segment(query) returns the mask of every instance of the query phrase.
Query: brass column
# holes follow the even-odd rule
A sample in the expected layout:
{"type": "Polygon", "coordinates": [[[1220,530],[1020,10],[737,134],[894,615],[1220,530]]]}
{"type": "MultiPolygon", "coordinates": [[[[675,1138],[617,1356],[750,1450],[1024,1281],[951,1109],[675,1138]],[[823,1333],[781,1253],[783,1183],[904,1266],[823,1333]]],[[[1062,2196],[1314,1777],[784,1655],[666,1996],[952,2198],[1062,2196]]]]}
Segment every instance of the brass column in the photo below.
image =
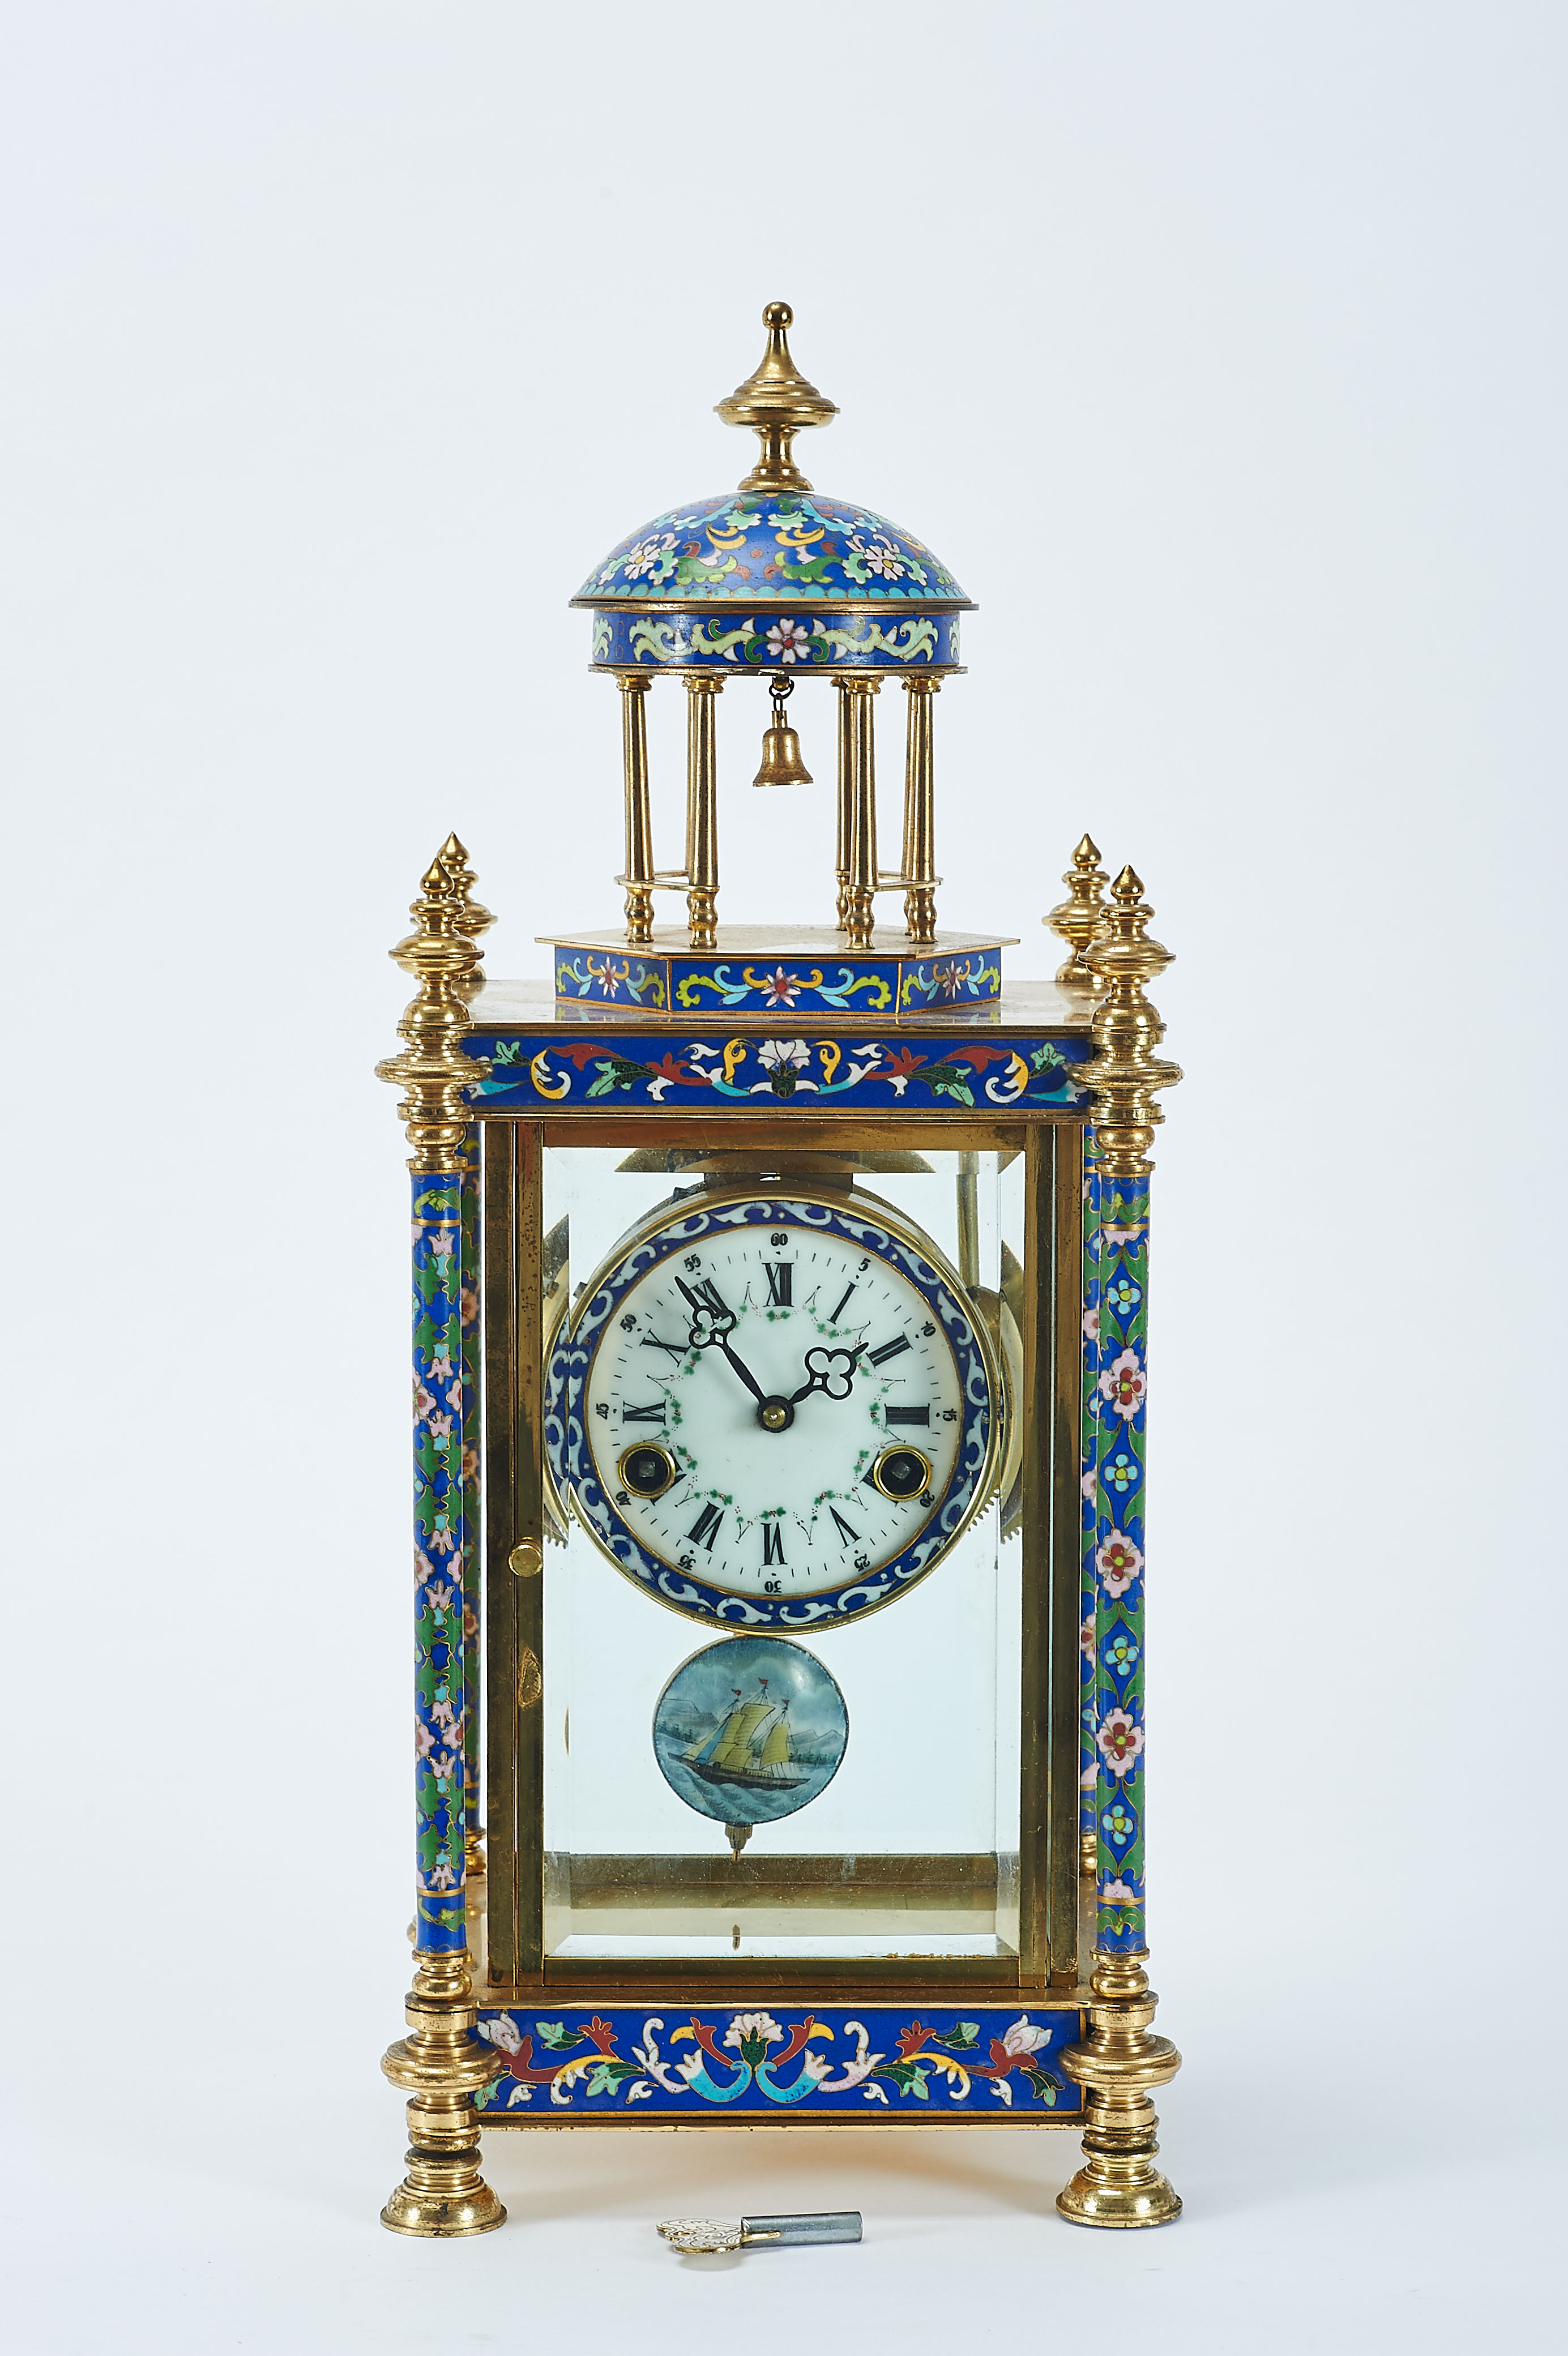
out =
{"type": "Polygon", "coordinates": [[[688,676],[684,682],[688,691],[686,868],[689,936],[693,948],[712,948],[716,946],[716,901],[719,884],[716,782],[715,700],[725,683],[716,677],[700,673],[688,676]]]}
{"type": "Polygon", "coordinates": [[[874,701],[881,682],[874,677],[857,677],[843,683],[848,712],[847,748],[849,755],[849,901],[845,928],[854,946],[867,946],[873,937],[874,897],[878,879],[875,803],[874,701]]]}
{"type": "Polygon", "coordinates": [[[837,728],[836,839],[836,923],[841,931],[848,928],[850,912],[851,804],[853,706],[849,682],[842,679],[834,681],[837,728]]]}
{"type": "Polygon", "coordinates": [[[905,682],[908,696],[906,766],[902,871],[907,884],[904,905],[909,939],[925,948],[936,941],[934,822],[933,699],[941,685],[940,678],[910,677],[905,682]]]}
{"type": "Polygon", "coordinates": [[[652,883],[654,869],[650,805],[646,713],[646,696],[650,681],[647,675],[621,674],[617,678],[622,699],[626,850],[626,872],[618,880],[624,887],[628,941],[639,945],[652,941],[652,883]]]}

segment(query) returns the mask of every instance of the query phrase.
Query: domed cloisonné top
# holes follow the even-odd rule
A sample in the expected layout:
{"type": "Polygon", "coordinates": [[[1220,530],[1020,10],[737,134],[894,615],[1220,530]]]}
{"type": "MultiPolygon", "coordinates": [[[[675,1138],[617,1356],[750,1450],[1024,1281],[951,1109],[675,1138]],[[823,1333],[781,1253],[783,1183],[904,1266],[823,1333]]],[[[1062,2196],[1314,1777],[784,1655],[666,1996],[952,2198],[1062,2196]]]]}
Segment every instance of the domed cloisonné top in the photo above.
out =
{"type": "Polygon", "coordinates": [[[924,543],[861,504],[819,494],[793,463],[790,447],[798,430],[828,423],[835,407],[798,372],[788,349],[789,305],[775,302],[764,311],[769,343],[757,370],[717,408],[721,418],[757,433],[761,456],[736,491],[694,501],[660,516],[624,540],[593,573],[572,603],[595,613],[593,662],[596,668],[623,671],[646,666],[763,670],[958,668],[958,614],[972,605],[959,584],[924,543]]]}
{"type": "Polygon", "coordinates": [[[821,494],[732,492],[689,503],[658,518],[624,540],[586,581],[573,604],[596,612],[594,662],[615,669],[641,664],[763,669],[809,666],[904,669],[912,663],[950,669],[958,664],[957,612],[971,605],[959,584],[925,543],[866,507],[821,494]],[[746,608],[746,617],[695,624],[684,620],[715,605],[746,608]]]}

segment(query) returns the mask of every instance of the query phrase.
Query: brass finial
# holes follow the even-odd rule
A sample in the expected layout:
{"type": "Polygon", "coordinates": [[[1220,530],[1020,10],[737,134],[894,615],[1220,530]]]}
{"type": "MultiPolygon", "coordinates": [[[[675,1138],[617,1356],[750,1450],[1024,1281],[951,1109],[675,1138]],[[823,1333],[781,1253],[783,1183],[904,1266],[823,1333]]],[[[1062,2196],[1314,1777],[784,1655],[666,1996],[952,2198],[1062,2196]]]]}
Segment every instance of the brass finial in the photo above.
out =
{"type": "Polygon", "coordinates": [[[472,973],[454,985],[467,1000],[483,986],[482,950],[478,946],[479,938],[495,922],[494,915],[471,896],[477,876],[469,865],[467,851],[455,833],[450,834],[436,857],[446,870],[453,887],[456,904],[453,927],[456,933],[475,943],[478,963],[472,973]]]}
{"type": "Polygon", "coordinates": [[[489,1073],[489,1064],[465,1055],[459,1043],[468,1014],[461,992],[478,969],[479,951],[459,928],[457,920],[465,904],[441,853],[422,878],[421,897],[410,907],[416,929],[389,953],[415,980],[418,987],[397,1028],[406,1045],[400,1054],[377,1065],[377,1076],[401,1086],[405,1092],[399,1108],[411,1146],[410,1168],[423,1173],[456,1169],[471,1116],[463,1091],[489,1073]]]}
{"type": "Polygon", "coordinates": [[[1090,944],[1105,934],[1107,920],[1102,895],[1109,877],[1099,864],[1101,853],[1087,831],[1074,852],[1072,867],[1061,878],[1069,887],[1069,897],[1050,911],[1042,921],[1069,945],[1071,953],[1057,972],[1056,981],[1063,989],[1097,993],[1101,986],[1084,958],[1090,944]]]}
{"type": "Polygon", "coordinates": [[[794,433],[803,427],[825,425],[837,412],[836,406],[799,373],[789,349],[787,333],[794,318],[789,304],[778,301],[766,305],[762,319],[769,334],[767,348],[758,368],[715,410],[725,423],[755,429],[762,445],[758,463],[737,487],[742,492],[810,491],[812,487],[792,462],[791,448],[794,433]]]}
{"type": "Polygon", "coordinates": [[[1164,1119],[1154,1093],[1181,1080],[1181,1067],[1155,1055],[1165,1028],[1144,993],[1144,984],[1173,961],[1172,953],[1146,935],[1154,910],[1144,902],[1142,881],[1129,864],[1114,881],[1104,932],[1085,951],[1085,961],[1106,992],[1091,1019],[1096,1055],[1079,1072],[1098,1098],[1094,1123],[1101,1169],[1115,1177],[1132,1177],[1147,1173],[1154,1128],[1164,1119]]]}

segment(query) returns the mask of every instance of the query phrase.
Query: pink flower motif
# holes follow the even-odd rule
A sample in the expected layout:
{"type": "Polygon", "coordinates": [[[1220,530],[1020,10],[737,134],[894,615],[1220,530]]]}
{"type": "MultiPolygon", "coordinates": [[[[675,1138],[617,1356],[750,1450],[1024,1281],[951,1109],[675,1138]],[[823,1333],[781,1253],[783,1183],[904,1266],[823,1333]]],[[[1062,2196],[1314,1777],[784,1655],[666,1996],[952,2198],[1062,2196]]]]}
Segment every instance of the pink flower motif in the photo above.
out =
{"type": "Polygon", "coordinates": [[[1102,1884],[1099,1890],[1099,1904],[1103,1907],[1136,1906],[1142,1903],[1137,1892],[1119,1878],[1102,1884]]]}
{"type": "Polygon", "coordinates": [[[1080,1653],[1085,1659],[1091,1663],[1095,1660],[1095,1621],[1092,1613],[1083,1619],[1080,1627],[1080,1653]]]}
{"type": "Polygon", "coordinates": [[[1118,1530],[1113,1529],[1096,1553],[1096,1566],[1102,1584],[1112,1598],[1119,1598],[1131,1587],[1144,1567],[1144,1558],[1139,1548],[1118,1530]]]}
{"type": "Polygon", "coordinates": [[[444,1441],[449,1438],[455,1426],[453,1417],[448,1413],[431,1414],[426,1418],[428,1430],[436,1440],[444,1441]]]}
{"type": "Polygon", "coordinates": [[[413,1416],[416,1422],[428,1416],[435,1409],[437,1402],[433,1393],[423,1384],[415,1380],[413,1389],[413,1416]]]}
{"type": "Polygon", "coordinates": [[[456,1372],[446,1350],[443,1349],[433,1357],[429,1370],[429,1380],[437,1383],[449,1383],[454,1377],[456,1372]]]}
{"type": "Polygon", "coordinates": [[[1096,1740],[1108,1772],[1120,1780],[1131,1773],[1144,1747],[1144,1731],[1126,1710],[1116,1707],[1110,1711],[1097,1730],[1096,1740]]]}
{"type": "Polygon", "coordinates": [[[1002,2040],[1004,2051],[1023,2058],[1035,2052],[1049,2043],[1049,2029],[1034,2026],[1026,2013],[1007,2028],[1002,2040]]]}
{"type": "Polygon", "coordinates": [[[457,1887],[456,1877],[452,1868],[444,1861],[433,1868],[426,1879],[426,1888],[435,1890],[449,1890],[457,1887]]]}
{"type": "Polygon", "coordinates": [[[764,985],[768,991],[768,1003],[770,1008],[781,1005],[792,1006],[802,987],[800,977],[793,973],[787,973],[779,965],[771,976],[764,978],[764,985]]]}
{"type": "Polygon", "coordinates": [[[809,660],[811,634],[805,624],[781,618],[770,626],[767,634],[767,642],[773,659],[789,666],[801,660],[809,660]]]}
{"type": "Polygon", "coordinates": [[[432,1729],[422,1720],[416,1719],[416,1751],[418,1756],[426,1757],[433,1751],[436,1738],[432,1729]]]}
{"type": "Polygon", "coordinates": [[[1096,1790],[1098,1780],[1098,1768],[1091,1764],[1081,1772],[1079,1779],[1079,1791],[1091,1794],[1096,1790]]]}
{"type": "Polygon", "coordinates": [[[455,1533],[442,1525],[436,1527],[430,1535],[427,1543],[431,1549],[438,1553],[445,1554],[450,1552],[456,1543],[455,1533]]]}
{"type": "Polygon", "coordinates": [[[477,2026],[477,2034],[508,2054],[516,2054],[521,2051],[522,2040],[515,2021],[509,2013],[501,2012],[491,2021],[480,2021],[477,2026]]]}
{"type": "Polygon", "coordinates": [[[1092,1505],[1097,1502],[1097,1467],[1090,1465],[1084,1470],[1080,1479],[1080,1493],[1083,1499],[1092,1505]]]}
{"type": "Polygon", "coordinates": [[[444,1580],[433,1580],[428,1589],[429,1600],[436,1610],[444,1612],[449,1608],[454,1600],[455,1590],[444,1580]]]}
{"type": "Polygon", "coordinates": [[[1099,1339],[1099,1312],[1097,1307],[1090,1306],[1084,1310],[1082,1321],[1082,1332],[1087,1340],[1093,1342],[1099,1339]]]}
{"type": "Polygon", "coordinates": [[[1144,1223],[1140,1222],[1130,1225],[1105,1224],[1101,1230],[1101,1238],[1104,1242],[1117,1247],[1125,1246],[1135,1241],[1144,1230],[1144,1223]]]}
{"type": "Polygon", "coordinates": [[[1100,1390],[1123,1420],[1132,1421],[1144,1403],[1147,1390],[1147,1375],[1134,1350],[1129,1348],[1122,1351],[1111,1365],[1100,1376],[1100,1390]]]}

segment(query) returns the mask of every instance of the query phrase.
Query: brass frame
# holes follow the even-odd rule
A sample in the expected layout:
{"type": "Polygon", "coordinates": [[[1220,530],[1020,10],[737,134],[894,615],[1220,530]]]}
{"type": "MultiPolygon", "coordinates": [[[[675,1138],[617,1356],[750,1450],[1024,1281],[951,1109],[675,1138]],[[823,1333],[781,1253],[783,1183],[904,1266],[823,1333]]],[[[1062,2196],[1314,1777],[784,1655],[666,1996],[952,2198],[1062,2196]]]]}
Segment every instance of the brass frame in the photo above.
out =
{"type": "Polygon", "coordinates": [[[943,1960],[768,1958],[738,1969],[730,1958],[547,1959],[543,1946],[544,1855],[539,1678],[543,1664],[541,1365],[521,1337],[538,1331],[543,1149],[550,1144],[624,1147],[713,1143],[711,1121],[486,1115],[483,1119],[485,1205],[487,1771],[490,1868],[487,1966],[491,2000],[666,2001],[682,1982],[701,1987],[704,2000],[789,2004],[809,1986],[832,2001],[942,2000],[959,1987],[1040,2004],[1081,2004],[1088,1959],[1080,1919],[1077,1815],[1078,1743],[1079,1273],[1081,1229],[1082,1120],[1047,1113],[996,1123],[935,1114],[895,1122],[759,1121],[735,1141],[760,1174],[816,1146],[845,1152],[918,1148],[1025,1152],[1026,1263],[1040,1272],[1025,1297],[1026,1512],[1024,1533],[1020,1776],[1020,1929],[1017,1958],[957,1957],[943,1960]]]}

